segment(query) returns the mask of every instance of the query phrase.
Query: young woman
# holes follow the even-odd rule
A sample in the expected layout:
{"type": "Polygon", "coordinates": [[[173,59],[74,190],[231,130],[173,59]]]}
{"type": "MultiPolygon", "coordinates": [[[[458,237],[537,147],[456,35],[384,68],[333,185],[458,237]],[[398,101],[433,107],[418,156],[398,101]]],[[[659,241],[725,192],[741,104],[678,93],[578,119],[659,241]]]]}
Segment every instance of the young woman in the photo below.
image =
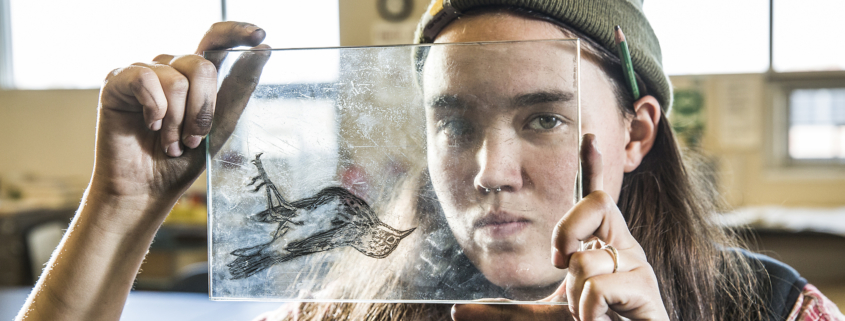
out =
{"type": "MultiPolygon", "coordinates": [[[[714,195],[683,161],[665,115],[671,104],[671,89],[660,67],[659,48],[637,3],[624,0],[590,1],[447,1],[437,0],[422,23],[421,41],[448,42],[582,38],[586,42],[582,67],[582,109],[584,114],[582,156],[587,196],[572,207],[560,196],[571,181],[554,171],[556,150],[542,143],[566,128],[565,99],[560,95],[516,108],[505,103],[543,86],[529,71],[503,63],[498,65],[514,76],[482,79],[434,79],[450,56],[448,52],[431,52],[424,58],[423,85],[427,95],[462,97],[468,106],[459,118],[430,103],[426,106],[430,163],[417,182],[421,192],[433,191],[439,202],[420,200],[411,205],[422,213],[436,206],[450,226],[451,236],[473,267],[479,270],[493,286],[516,289],[502,294],[516,298],[534,295],[520,290],[520,285],[547,284],[554,294],[544,300],[571,302],[565,306],[460,305],[451,308],[455,319],[605,319],[616,314],[635,320],[760,320],[794,318],[844,318],[828,301],[790,269],[774,261],[733,249],[737,244],[709,219],[717,209],[714,195]],[[643,96],[636,100],[624,86],[617,58],[612,54],[612,25],[621,24],[628,34],[643,96]],[[449,81],[458,81],[466,86],[484,80],[485,96],[465,98],[449,81]],[[490,265],[525,260],[537,273],[520,273],[518,265],[504,275],[490,265]],[[591,249],[578,251],[581,242],[596,237],[617,250],[591,249]],[[528,248],[515,237],[530,233],[552,245],[528,248]],[[441,162],[448,153],[469,153],[454,165],[441,162]],[[455,141],[464,142],[465,149],[454,151],[455,141]],[[498,226],[489,231],[484,218],[498,226]],[[491,240],[508,246],[491,246],[491,240]],[[571,207],[566,213],[554,210],[571,207]]],[[[259,51],[242,56],[215,96],[217,59],[206,60],[196,55],[155,57],[154,63],[133,65],[110,73],[101,93],[94,174],[78,214],[18,317],[29,320],[80,319],[118,319],[133,280],[155,232],[177,199],[205,167],[201,141],[213,123],[220,131],[231,131],[268,56],[259,51]]],[[[305,304],[280,311],[269,318],[346,319],[432,319],[449,317],[450,306],[399,304],[305,304]]],[[[213,25],[196,51],[259,44],[265,33],[253,25],[228,22],[213,25]]],[[[341,291],[365,289],[350,281],[341,291]]]]}

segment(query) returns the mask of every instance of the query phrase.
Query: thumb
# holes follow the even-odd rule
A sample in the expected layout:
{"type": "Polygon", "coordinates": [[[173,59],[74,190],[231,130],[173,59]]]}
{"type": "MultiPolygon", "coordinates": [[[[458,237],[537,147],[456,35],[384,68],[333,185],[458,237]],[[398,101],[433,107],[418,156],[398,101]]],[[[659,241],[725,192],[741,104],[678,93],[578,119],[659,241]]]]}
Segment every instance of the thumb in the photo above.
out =
{"type": "Polygon", "coordinates": [[[233,64],[229,72],[222,82],[217,96],[218,108],[215,112],[213,123],[215,127],[212,134],[208,138],[209,148],[208,152],[213,156],[217,153],[232,133],[253,92],[258,84],[264,67],[271,55],[270,47],[263,44],[242,53],[233,64]]]}
{"type": "Polygon", "coordinates": [[[584,197],[595,191],[603,189],[602,156],[598,148],[597,140],[595,135],[588,133],[583,136],[580,150],[581,164],[582,168],[583,192],[584,197]]]}
{"type": "Polygon", "coordinates": [[[256,46],[260,44],[266,36],[266,32],[257,26],[249,23],[229,21],[216,23],[208,30],[198,46],[195,54],[202,55],[208,60],[212,62],[218,70],[226,56],[228,52],[221,50],[242,46],[256,46]]]}

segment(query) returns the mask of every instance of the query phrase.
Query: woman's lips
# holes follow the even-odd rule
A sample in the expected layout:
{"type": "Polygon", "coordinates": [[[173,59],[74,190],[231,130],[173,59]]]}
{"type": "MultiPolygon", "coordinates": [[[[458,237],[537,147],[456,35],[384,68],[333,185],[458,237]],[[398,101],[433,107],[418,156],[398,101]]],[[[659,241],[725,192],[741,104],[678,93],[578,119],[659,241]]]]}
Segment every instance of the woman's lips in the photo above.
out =
{"type": "Polygon", "coordinates": [[[476,220],[473,225],[473,228],[494,238],[504,238],[518,233],[524,229],[531,221],[523,217],[516,216],[506,212],[489,212],[488,214],[476,220]]]}

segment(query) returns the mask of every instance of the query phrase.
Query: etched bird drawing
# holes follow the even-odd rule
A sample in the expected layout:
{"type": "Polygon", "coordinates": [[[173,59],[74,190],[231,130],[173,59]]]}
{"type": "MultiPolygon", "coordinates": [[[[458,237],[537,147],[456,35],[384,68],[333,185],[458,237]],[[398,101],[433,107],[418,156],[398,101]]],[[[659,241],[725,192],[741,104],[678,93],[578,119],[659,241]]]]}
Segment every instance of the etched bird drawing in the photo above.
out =
{"type": "Polygon", "coordinates": [[[251,216],[251,219],[263,223],[278,224],[269,242],[235,250],[230,253],[237,258],[227,264],[233,279],[247,278],[276,264],[314,253],[327,251],[344,246],[351,246],[364,255],[375,258],[385,258],[395,250],[400,241],[416,229],[398,230],[382,222],[366,202],[342,187],[326,187],[313,196],[290,202],[285,199],[268,177],[260,158],[262,154],[258,154],[252,162],[258,169],[259,175],[253,178],[249,186],[254,186],[254,192],[258,192],[263,186],[266,191],[268,208],[251,216]],[[292,230],[304,225],[309,225],[303,236],[291,240],[282,237],[292,230]],[[318,212],[328,224],[317,224],[318,228],[313,228],[312,221],[317,221],[318,212]]]}

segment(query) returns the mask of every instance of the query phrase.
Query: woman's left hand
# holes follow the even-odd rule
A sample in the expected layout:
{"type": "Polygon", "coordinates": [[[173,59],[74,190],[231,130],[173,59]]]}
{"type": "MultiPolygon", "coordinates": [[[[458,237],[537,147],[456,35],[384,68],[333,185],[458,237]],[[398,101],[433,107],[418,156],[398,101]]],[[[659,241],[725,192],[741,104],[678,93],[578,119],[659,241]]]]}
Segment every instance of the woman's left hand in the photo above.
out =
{"type": "Polygon", "coordinates": [[[555,293],[541,301],[560,301],[565,298],[568,305],[496,305],[470,304],[454,305],[451,316],[456,320],[559,320],[563,318],[569,320],[611,320],[615,314],[634,320],[669,320],[663,303],[655,274],[641,246],[631,234],[623,217],[612,197],[602,191],[602,164],[601,155],[596,147],[594,135],[586,134],[583,140],[581,154],[585,180],[584,190],[587,195],[562,217],[555,228],[552,239],[552,262],[557,268],[569,268],[567,277],[555,293]],[[614,263],[614,254],[610,248],[598,248],[579,251],[582,243],[596,238],[616,249],[618,254],[614,263]]]}

